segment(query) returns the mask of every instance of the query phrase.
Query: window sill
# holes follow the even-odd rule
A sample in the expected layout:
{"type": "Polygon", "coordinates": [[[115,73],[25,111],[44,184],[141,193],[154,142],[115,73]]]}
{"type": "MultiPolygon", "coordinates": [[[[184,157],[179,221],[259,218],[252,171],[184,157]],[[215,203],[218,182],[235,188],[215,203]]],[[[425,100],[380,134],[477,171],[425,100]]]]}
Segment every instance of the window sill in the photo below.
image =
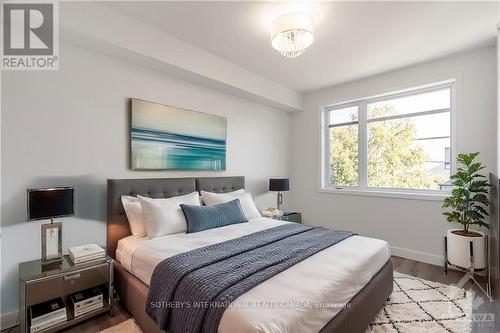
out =
{"type": "Polygon", "coordinates": [[[443,201],[449,194],[442,192],[437,191],[434,193],[423,193],[411,192],[399,191],[383,190],[361,189],[335,188],[328,187],[319,189],[319,193],[327,193],[360,196],[366,196],[387,198],[406,199],[416,200],[431,201],[443,201]]]}

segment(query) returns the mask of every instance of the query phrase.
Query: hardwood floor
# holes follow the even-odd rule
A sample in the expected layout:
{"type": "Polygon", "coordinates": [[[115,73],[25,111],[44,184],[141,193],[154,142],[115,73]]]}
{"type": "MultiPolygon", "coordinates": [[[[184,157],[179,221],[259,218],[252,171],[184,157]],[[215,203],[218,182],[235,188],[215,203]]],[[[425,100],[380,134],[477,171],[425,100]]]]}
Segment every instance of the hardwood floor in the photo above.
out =
{"type": "Polygon", "coordinates": [[[104,314],[88,320],[84,322],[65,331],[65,332],[70,333],[95,333],[105,329],[116,325],[130,318],[131,317],[127,310],[123,307],[117,301],[117,305],[113,311],[113,316],[108,314],[104,314]]]}
{"type": "MultiPolygon", "coordinates": [[[[395,271],[421,278],[446,284],[456,284],[464,274],[450,270],[446,276],[441,266],[436,266],[394,256],[392,258],[395,271]]],[[[96,317],[80,324],[65,331],[69,333],[94,333],[117,324],[130,318],[129,313],[119,304],[114,311],[114,316],[110,316],[106,314],[96,317]]],[[[496,328],[494,327],[495,323],[489,322],[485,323],[473,322],[473,333],[489,333],[500,332],[500,325],[497,320],[500,319],[500,301],[491,303],[484,298],[484,302],[478,307],[473,309],[473,313],[478,316],[482,314],[494,314],[497,319],[496,328]]],[[[477,286],[468,283],[464,288],[481,295],[477,286]]],[[[15,328],[12,333],[18,332],[15,328]]]]}

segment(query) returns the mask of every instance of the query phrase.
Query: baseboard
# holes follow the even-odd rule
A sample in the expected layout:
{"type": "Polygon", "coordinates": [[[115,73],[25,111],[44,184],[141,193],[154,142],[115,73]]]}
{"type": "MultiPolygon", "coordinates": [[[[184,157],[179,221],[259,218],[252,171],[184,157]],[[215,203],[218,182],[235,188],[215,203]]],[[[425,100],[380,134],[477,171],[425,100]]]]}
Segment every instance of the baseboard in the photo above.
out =
{"type": "Polygon", "coordinates": [[[0,328],[3,330],[13,327],[17,325],[18,315],[18,311],[14,311],[12,312],[4,313],[0,315],[0,328]]]}
{"type": "Polygon", "coordinates": [[[438,266],[443,266],[443,258],[444,257],[428,253],[402,248],[391,246],[391,251],[392,255],[398,256],[404,258],[426,263],[438,266]]]}

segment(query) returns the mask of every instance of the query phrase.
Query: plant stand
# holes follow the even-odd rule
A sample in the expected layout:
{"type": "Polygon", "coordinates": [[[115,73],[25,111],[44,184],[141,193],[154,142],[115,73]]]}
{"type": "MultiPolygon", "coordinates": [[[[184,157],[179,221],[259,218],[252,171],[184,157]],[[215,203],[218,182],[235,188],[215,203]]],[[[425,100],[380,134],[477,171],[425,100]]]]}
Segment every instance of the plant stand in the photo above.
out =
{"type": "Polygon", "coordinates": [[[470,280],[479,287],[479,288],[488,298],[490,302],[492,302],[491,281],[490,258],[490,247],[489,238],[486,234],[486,247],[487,245],[486,254],[486,267],[483,269],[474,269],[474,256],[473,243],[471,240],[469,243],[470,259],[470,265],[468,270],[458,266],[452,264],[448,261],[447,238],[445,235],[444,240],[444,265],[445,275],[448,271],[448,267],[452,268],[455,270],[465,273],[464,277],[466,277],[465,284],[470,280]],[[486,276],[487,280],[486,285],[486,289],[483,289],[480,283],[476,280],[475,275],[476,272],[480,272],[482,271],[486,271],[486,276]]]}

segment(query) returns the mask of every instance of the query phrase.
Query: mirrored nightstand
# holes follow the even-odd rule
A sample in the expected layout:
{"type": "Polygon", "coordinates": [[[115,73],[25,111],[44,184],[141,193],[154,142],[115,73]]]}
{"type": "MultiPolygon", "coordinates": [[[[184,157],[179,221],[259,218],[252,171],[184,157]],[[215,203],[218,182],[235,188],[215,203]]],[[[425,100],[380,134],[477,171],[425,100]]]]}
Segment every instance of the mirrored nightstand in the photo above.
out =
{"type": "Polygon", "coordinates": [[[112,311],[113,303],[113,259],[107,255],[105,258],[74,265],[68,256],[64,256],[61,264],[52,266],[42,266],[41,260],[37,260],[21,263],[19,265],[19,324],[21,333],[30,332],[30,307],[57,298],[62,298],[66,307],[67,321],[36,332],[45,333],[59,331],[99,314],[112,311]],[[69,295],[94,287],[98,289],[103,295],[103,307],[79,316],[75,316],[69,302],[69,295]]]}
{"type": "Polygon", "coordinates": [[[278,216],[272,217],[271,218],[284,221],[299,223],[302,223],[301,214],[300,212],[284,212],[282,216],[278,216]]]}

